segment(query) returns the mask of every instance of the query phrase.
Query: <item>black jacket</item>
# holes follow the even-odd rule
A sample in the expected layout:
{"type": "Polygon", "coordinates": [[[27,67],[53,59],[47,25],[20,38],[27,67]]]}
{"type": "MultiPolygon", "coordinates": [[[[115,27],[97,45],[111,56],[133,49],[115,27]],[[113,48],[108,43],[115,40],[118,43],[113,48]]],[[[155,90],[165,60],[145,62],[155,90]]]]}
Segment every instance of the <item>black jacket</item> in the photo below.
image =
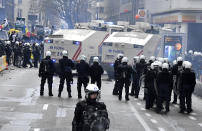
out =
{"type": "Polygon", "coordinates": [[[80,63],[77,64],[76,67],[78,73],[78,77],[88,77],[89,75],[89,64],[82,60],[81,59],[80,63]]]}
{"type": "Polygon", "coordinates": [[[180,81],[180,88],[179,86],[180,89],[178,90],[183,91],[185,90],[193,92],[194,90],[194,88],[196,84],[196,77],[194,72],[188,69],[184,69],[186,70],[182,71],[181,75],[180,73],[180,79],[179,77],[180,81]]]}
{"type": "Polygon", "coordinates": [[[90,73],[91,79],[101,79],[101,75],[105,72],[104,71],[101,65],[98,64],[100,63],[94,62],[92,66],[90,66],[90,73]]]}
{"type": "Polygon", "coordinates": [[[55,69],[54,64],[51,59],[50,57],[47,57],[41,61],[39,69],[39,76],[41,76],[54,75],[55,69]]]}
{"type": "Polygon", "coordinates": [[[126,63],[122,63],[124,64],[119,65],[117,71],[116,78],[119,80],[130,80],[132,75],[133,71],[132,67],[126,63]]]}
{"type": "Polygon", "coordinates": [[[154,87],[154,81],[156,78],[156,74],[154,70],[150,69],[149,68],[145,75],[145,87],[149,88],[150,87],[154,87]]]}
{"type": "Polygon", "coordinates": [[[140,62],[136,64],[136,70],[138,75],[140,76],[145,73],[147,69],[147,65],[145,61],[141,60],[140,62]]]}
{"type": "Polygon", "coordinates": [[[60,74],[61,75],[67,75],[72,76],[72,69],[74,66],[74,62],[73,64],[72,60],[68,59],[68,57],[63,57],[63,58],[59,60],[60,74]]]}
{"type": "Polygon", "coordinates": [[[90,125],[94,118],[89,116],[94,113],[92,112],[96,112],[99,114],[96,116],[94,117],[97,117],[99,115],[100,115],[105,118],[106,122],[102,124],[105,124],[107,130],[109,127],[109,122],[110,124],[107,111],[106,106],[104,103],[98,102],[90,103],[85,100],[84,101],[78,102],[75,109],[74,116],[72,124],[72,131],[88,131],[90,130],[89,123],[90,125]]]}
{"type": "Polygon", "coordinates": [[[165,70],[164,70],[160,72],[159,72],[157,76],[157,84],[158,96],[163,97],[170,97],[170,94],[172,90],[172,82],[173,78],[172,80],[172,75],[169,71],[165,70]]]}

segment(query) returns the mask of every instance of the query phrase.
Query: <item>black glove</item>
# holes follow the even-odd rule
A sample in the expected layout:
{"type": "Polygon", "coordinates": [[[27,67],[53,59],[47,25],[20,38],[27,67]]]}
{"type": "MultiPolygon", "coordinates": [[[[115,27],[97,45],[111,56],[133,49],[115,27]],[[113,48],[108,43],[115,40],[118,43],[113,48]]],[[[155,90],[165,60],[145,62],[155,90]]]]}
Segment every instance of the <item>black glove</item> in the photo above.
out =
{"type": "Polygon", "coordinates": [[[41,77],[41,74],[39,72],[38,76],[41,77]]]}
{"type": "Polygon", "coordinates": [[[71,80],[71,84],[73,84],[73,77],[71,80]]]}

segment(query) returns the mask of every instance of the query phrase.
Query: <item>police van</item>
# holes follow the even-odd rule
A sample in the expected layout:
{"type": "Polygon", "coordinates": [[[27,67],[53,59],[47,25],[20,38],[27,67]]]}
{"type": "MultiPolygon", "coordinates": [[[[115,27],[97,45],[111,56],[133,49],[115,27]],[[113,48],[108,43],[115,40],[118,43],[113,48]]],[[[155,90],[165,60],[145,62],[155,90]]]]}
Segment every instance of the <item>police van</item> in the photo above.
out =
{"type": "Polygon", "coordinates": [[[51,51],[51,56],[53,60],[56,64],[56,66],[58,62],[62,57],[62,52],[63,50],[67,50],[68,54],[68,57],[74,61],[75,62],[79,61],[81,55],[85,55],[87,57],[87,61],[88,61],[93,58],[91,57],[93,56],[98,56],[98,48],[108,36],[109,35],[107,32],[90,30],[84,29],[63,29],[57,31],[52,35],[46,38],[45,37],[44,46],[44,52],[49,51],[51,51]]]}
{"type": "Polygon", "coordinates": [[[129,64],[133,64],[133,60],[134,56],[138,56],[142,54],[143,54],[147,57],[149,57],[155,54],[155,52],[157,49],[160,42],[160,36],[146,33],[134,32],[114,32],[104,41],[102,45],[99,46],[99,55],[101,56],[102,60],[101,62],[105,70],[107,71],[109,78],[113,78],[114,72],[113,68],[113,64],[116,59],[118,54],[124,54],[124,56],[128,57],[129,61],[129,64]]]}

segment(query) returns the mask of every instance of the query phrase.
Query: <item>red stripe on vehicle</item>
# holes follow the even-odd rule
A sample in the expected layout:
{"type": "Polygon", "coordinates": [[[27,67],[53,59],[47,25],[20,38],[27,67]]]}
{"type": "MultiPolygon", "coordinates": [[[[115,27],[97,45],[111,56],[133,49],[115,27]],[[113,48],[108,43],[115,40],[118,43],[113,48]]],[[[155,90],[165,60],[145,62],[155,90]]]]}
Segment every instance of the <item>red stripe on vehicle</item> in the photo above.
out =
{"type": "Polygon", "coordinates": [[[80,50],[81,52],[81,44],[80,44],[76,52],[72,58],[72,60],[77,60],[75,58],[79,52],[80,50]]]}
{"type": "Polygon", "coordinates": [[[80,49],[76,57],[75,58],[76,61],[81,52],[81,49],[80,49]]]}
{"type": "Polygon", "coordinates": [[[106,39],[111,35],[107,34],[103,40],[99,45],[98,47],[101,47],[106,39]]]}
{"type": "Polygon", "coordinates": [[[143,53],[143,50],[142,50],[136,55],[139,56],[143,53]]]}

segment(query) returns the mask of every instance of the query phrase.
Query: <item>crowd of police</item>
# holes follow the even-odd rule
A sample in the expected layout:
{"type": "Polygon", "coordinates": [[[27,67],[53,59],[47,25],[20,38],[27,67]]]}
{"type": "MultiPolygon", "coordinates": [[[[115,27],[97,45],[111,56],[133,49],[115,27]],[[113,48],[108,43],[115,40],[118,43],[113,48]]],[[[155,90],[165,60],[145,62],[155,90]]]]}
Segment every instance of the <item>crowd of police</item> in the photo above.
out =
{"type": "MultiPolygon", "coordinates": [[[[169,106],[171,101],[172,91],[173,93],[173,104],[177,104],[178,97],[180,101],[180,113],[192,113],[192,94],[194,90],[196,83],[196,78],[195,74],[192,70],[192,63],[188,61],[184,61],[182,57],[178,57],[176,61],[175,59],[171,65],[167,58],[156,58],[152,55],[147,62],[144,55],[134,57],[134,61],[132,66],[128,63],[128,58],[123,55],[124,54],[119,54],[114,64],[115,85],[112,94],[114,95],[118,95],[118,99],[122,101],[122,91],[125,86],[125,100],[129,102],[129,95],[138,98],[140,90],[142,87],[144,91],[145,108],[150,109],[155,108],[157,113],[161,113],[165,108],[165,112],[169,112],[170,110],[169,106]],[[129,94],[129,89],[132,82],[132,87],[129,94]],[[165,107],[163,106],[165,101],[165,107]]],[[[80,62],[75,65],[72,60],[68,58],[68,54],[65,50],[61,53],[63,54],[63,58],[59,60],[59,72],[60,82],[58,90],[58,97],[61,97],[62,92],[64,88],[64,84],[66,80],[66,82],[68,97],[71,98],[71,83],[73,83],[73,77],[72,70],[76,69],[78,74],[77,83],[78,100],[82,98],[82,92],[81,94],[82,85],[84,86],[85,96],[85,100],[78,102],[75,109],[75,115],[72,124],[72,130],[74,131],[105,130],[109,128],[109,120],[107,110],[105,104],[98,101],[101,96],[101,77],[104,71],[102,67],[99,63],[99,58],[94,56],[93,60],[93,64],[89,65],[86,61],[86,58],[83,54],[80,58],[80,62]],[[89,84],[89,75],[91,78],[91,84],[89,84]]],[[[39,69],[39,77],[41,77],[41,82],[40,95],[43,96],[44,94],[44,86],[47,79],[48,82],[49,96],[53,96],[52,90],[53,78],[55,71],[55,67],[53,62],[51,59],[51,52],[47,50],[45,59],[41,61],[39,69]]]]}
{"type": "Polygon", "coordinates": [[[192,66],[191,62],[187,61],[183,61],[183,57],[178,57],[171,65],[167,58],[156,58],[152,55],[147,63],[146,59],[144,55],[134,57],[134,61],[132,66],[128,64],[128,58],[123,56],[123,54],[119,54],[114,64],[115,78],[115,83],[113,91],[113,95],[118,95],[118,99],[122,101],[122,91],[125,86],[125,98],[127,102],[129,99],[129,95],[134,96],[136,98],[138,98],[141,87],[144,91],[145,108],[148,109],[154,108],[154,105],[156,105],[156,113],[160,113],[164,108],[166,113],[170,111],[169,105],[171,100],[171,95],[173,91],[174,101],[171,103],[176,104],[179,96],[180,104],[180,113],[188,113],[192,112],[192,95],[196,82],[196,78],[195,74],[192,70],[192,66]],[[129,93],[129,87],[132,82],[132,86],[130,94],[129,93]],[[163,105],[165,101],[165,108],[163,105]]]}
{"type": "Polygon", "coordinates": [[[5,41],[5,45],[4,49],[7,60],[8,65],[14,64],[13,65],[20,68],[22,67],[26,68],[28,64],[31,69],[34,65],[35,68],[38,68],[38,65],[41,59],[41,57],[43,53],[43,44],[35,43],[35,42],[31,44],[30,43],[26,43],[18,39],[18,38],[15,32],[14,32],[10,35],[9,40],[10,41],[5,41]]]}

